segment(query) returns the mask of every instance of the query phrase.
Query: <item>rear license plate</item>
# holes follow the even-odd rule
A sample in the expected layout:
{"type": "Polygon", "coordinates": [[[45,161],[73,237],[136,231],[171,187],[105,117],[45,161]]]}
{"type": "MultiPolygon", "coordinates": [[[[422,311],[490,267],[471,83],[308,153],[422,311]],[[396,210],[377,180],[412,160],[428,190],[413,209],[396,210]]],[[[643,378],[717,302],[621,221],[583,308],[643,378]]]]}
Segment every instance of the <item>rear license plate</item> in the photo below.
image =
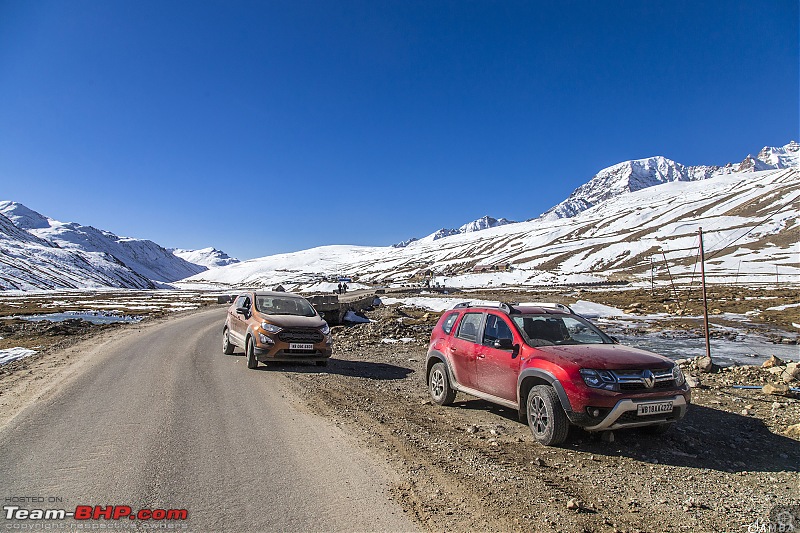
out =
{"type": "Polygon", "coordinates": [[[663,402],[640,404],[637,407],[637,416],[643,416],[657,414],[667,413],[671,413],[673,409],[673,404],[672,400],[667,402],[663,402]]]}
{"type": "Polygon", "coordinates": [[[308,351],[314,349],[314,345],[309,343],[290,343],[289,345],[289,349],[294,350],[304,350],[308,351]]]}

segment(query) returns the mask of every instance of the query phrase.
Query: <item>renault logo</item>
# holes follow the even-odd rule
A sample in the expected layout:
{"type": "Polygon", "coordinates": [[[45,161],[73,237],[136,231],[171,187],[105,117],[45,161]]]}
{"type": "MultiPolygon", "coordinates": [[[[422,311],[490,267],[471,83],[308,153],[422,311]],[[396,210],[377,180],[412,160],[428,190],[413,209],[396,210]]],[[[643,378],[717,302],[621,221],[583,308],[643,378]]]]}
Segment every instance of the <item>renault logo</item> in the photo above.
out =
{"type": "Polygon", "coordinates": [[[642,380],[646,388],[653,388],[655,384],[655,378],[653,374],[650,370],[644,370],[642,374],[642,380]]]}

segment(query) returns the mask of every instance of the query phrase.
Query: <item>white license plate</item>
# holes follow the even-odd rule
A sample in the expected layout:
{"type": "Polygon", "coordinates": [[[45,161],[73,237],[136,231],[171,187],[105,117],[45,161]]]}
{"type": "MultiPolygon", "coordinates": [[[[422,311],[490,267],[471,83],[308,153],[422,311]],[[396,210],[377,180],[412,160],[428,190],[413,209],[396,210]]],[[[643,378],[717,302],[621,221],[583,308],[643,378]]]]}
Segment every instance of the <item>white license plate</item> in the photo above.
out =
{"type": "Polygon", "coordinates": [[[294,350],[304,350],[308,351],[314,349],[314,345],[309,343],[290,343],[289,345],[289,349],[294,350]]]}
{"type": "Polygon", "coordinates": [[[673,409],[673,404],[672,400],[667,402],[649,403],[642,404],[638,404],[637,409],[637,416],[643,416],[657,414],[667,413],[671,413],[673,409]]]}

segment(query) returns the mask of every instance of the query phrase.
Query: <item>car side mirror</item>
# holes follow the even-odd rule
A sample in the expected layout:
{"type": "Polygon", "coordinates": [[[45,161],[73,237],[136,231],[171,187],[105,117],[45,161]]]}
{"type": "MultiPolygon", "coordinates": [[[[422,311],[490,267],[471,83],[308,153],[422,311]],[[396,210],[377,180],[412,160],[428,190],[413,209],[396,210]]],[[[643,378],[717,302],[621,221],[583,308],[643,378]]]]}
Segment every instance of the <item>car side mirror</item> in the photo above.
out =
{"type": "Polygon", "coordinates": [[[494,348],[504,350],[509,350],[513,349],[513,340],[506,338],[502,338],[500,339],[496,339],[493,344],[494,348]]]}
{"type": "Polygon", "coordinates": [[[245,316],[249,313],[248,309],[244,307],[237,307],[236,309],[236,313],[245,316]]]}

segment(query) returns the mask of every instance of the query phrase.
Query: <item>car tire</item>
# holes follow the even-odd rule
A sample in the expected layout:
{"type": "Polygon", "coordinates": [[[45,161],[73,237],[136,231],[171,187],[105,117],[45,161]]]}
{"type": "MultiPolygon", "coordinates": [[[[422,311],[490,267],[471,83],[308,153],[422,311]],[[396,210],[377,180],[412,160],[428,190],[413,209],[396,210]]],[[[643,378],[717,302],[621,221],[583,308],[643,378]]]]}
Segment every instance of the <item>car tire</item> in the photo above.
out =
{"type": "Polygon", "coordinates": [[[433,365],[428,375],[428,387],[431,398],[434,403],[440,405],[451,405],[455,399],[456,391],[451,387],[446,367],[444,363],[440,362],[433,365]]]}
{"type": "Polygon", "coordinates": [[[530,390],[526,403],[526,408],[528,424],[536,441],[546,446],[554,446],[563,443],[566,439],[569,429],[569,422],[553,387],[546,385],[537,385],[530,390]]]}
{"type": "Polygon", "coordinates": [[[234,353],[235,347],[230,341],[228,330],[226,327],[223,332],[223,353],[226,355],[231,355],[234,353]]]}
{"type": "Polygon", "coordinates": [[[247,369],[256,369],[258,366],[258,360],[256,359],[254,342],[252,337],[248,337],[246,343],[246,349],[245,351],[246,355],[247,369]]]}
{"type": "Polygon", "coordinates": [[[320,361],[316,361],[316,366],[323,367],[327,367],[328,365],[328,360],[318,360],[320,361]]]}

